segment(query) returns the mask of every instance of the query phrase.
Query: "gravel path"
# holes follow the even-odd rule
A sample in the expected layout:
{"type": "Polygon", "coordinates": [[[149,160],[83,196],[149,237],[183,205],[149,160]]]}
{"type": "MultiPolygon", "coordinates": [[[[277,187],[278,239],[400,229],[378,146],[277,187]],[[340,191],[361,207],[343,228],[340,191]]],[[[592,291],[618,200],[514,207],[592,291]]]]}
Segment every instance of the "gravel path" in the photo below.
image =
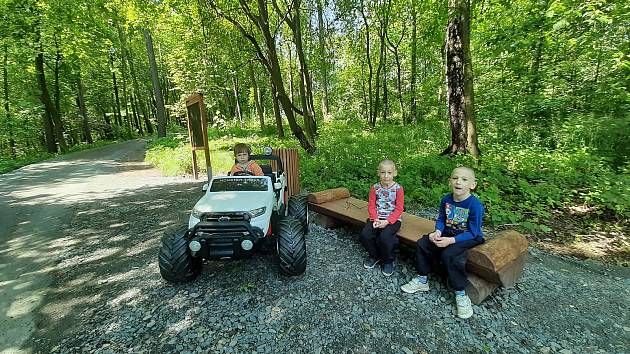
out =
{"type": "Polygon", "coordinates": [[[365,254],[358,241],[358,232],[349,229],[327,230],[311,224],[307,240],[308,268],[304,275],[294,278],[280,276],[272,253],[245,260],[205,262],[201,276],[191,283],[173,286],[160,278],[157,263],[159,240],[165,228],[185,222],[188,212],[201,194],[201,184],[166,181],[160,185],[156,183],[105,198],[83,198],[67,206],[72,217],[58,237],[44,243],[49,256],[45,273],[52,279],[40,304],[33,309],[37,327],[28,340],[27,351],[67,353],[175,352],[180,353],[415,353],[625,353],[630,347],[630,273],[628,269],[603,265],[596,262],[555,257],[532,248],[523,276],[514,289],[500,289],[480,305],[474,306],[475,316],[467,320],[458,319],[453,313],[453,295],[436,280],[431,280],[432,291],[423,294],[405,295],[398,288],[413,275],[409,251],[401,252],[394,277],[385,278],[378,269],[366,270],[360,265],[365,254]]]}

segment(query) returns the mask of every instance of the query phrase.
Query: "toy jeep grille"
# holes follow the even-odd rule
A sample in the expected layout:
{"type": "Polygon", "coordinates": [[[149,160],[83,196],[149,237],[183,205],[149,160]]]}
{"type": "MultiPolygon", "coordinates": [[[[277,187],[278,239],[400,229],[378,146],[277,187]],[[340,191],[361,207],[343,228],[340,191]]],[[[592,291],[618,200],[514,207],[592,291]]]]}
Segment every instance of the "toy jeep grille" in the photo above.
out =
{"type": "Polygon", "coordinates": [[[238,213],[232,212],[216,212],[214,213],[207,213],[202,216],[202,221],[215,222],[243,221],[248,221],[250,218],[250,214],[242,212],[238,213]]]}

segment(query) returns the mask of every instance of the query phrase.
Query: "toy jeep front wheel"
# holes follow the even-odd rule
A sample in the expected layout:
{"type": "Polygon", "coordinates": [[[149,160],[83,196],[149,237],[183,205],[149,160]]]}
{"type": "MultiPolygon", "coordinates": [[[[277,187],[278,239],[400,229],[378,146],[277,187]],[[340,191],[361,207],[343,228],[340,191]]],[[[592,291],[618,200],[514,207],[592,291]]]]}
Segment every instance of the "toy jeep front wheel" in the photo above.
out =
{"type": "Polygon", "coordinates": [[[192,280],[200,273],[202,264],[200,258],[196,258],[192,256],[188,247],[188,242],[186,235],[188,231],[187,227],[183,226],[182,227],[167,229],[161,241],[161,247],[158,256],[159,267],[161,276],[166,280],[172,282],[184,282],[192,280]]]}
{"type": "Polygon", "coordinates": [[[306,243],[304,235],[304,230],[301,222],[293,217],[285,217],[278,221],[277,228],[277,249],[279,260],[280,270],[287,275],[294,276],[302,274],[306,269],[306,243]]]}
{"type": "Polygon", "coordinates": [[[290,197],[288,203],[288,215],[293,217],[300,221],[304,230],[304,234],[308,234],[308,210],[307,195],[296,195],[290,197]]]}

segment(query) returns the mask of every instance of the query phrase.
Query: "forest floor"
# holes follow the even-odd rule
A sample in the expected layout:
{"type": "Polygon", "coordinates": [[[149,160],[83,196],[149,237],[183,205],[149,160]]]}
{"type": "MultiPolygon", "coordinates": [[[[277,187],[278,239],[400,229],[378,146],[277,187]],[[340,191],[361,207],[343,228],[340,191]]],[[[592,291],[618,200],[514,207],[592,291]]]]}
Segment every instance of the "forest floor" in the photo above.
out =
{"type": "MultiPolygon", "coordinates": [[[[183,223],[201,193],[201,181],[163,177],[144,162],[144,141],[138,140],[69,155],[26,167],[0,176],[0,205],[0,213],[0,353],[61,352],[206,352],[387,353],[464,352],[623,353],[630,345],[630,308],[626,299],[630,296],[630,268],[608,263],[558,255],[531,246],[523,277],[513,289],[500,289],[475,308],[475,317],[465,322],[452,314],[452,294],[437,281],[431,280],[432,290],[425,294],[404,295],[398,288],[414,274],[409,253],[402,249],[394,276],[385,279],[377,269],[368,272],[360,266],[364,253],[353,230],[326,230],[312,225],[307,241],[309,267],[303,276],[288,279],[278,274],[274,255],[264,254],[249,260],[226,262],[206,262],[199,278],[188,284],[170,285],[160,278],[156,255],[164,229],[183,223]]],[[[570,247],[577,234],[594,243],[600,235],[567,220],[562,229],[570,247]]],[[[625,245],[612,242],[602,250],[623,250],[625,245]]],[[[531,237],[537,247],[552,242],[531,237]]]]}

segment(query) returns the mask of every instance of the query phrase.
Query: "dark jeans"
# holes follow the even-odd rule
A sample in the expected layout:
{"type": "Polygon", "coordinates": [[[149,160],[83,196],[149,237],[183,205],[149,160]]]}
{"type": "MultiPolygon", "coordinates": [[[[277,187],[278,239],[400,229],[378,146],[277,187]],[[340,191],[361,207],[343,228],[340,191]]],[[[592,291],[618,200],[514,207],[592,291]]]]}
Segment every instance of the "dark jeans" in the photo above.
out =
{"type": "Polygon", "coordinates": [[[385,263],[390,263],[394,261],[395,257],[394,251],[396,246],[398,245],[398,238],[396,235],[401,226],[401,222],[397,221],[396,223],[387,225],[385,228],[374,228],[372,220],[368,220],[360,235],[361,242],[372,258],[381,260],[385,263]]]}
{"type": "Polygon", "coordinates": [[[445,268],[451,286],[455,291],[464,290],[468,284],[468,280],[465,271],[468,250],[473,247],[483,242],[483,239],[476,239],[468,240],[452,244],[444,248],[439,247],[429,240],[428,235],[425,235],[417,241],[415,266],[419,275],[426,275],[437,272],[440,264],[445,268]]]}

